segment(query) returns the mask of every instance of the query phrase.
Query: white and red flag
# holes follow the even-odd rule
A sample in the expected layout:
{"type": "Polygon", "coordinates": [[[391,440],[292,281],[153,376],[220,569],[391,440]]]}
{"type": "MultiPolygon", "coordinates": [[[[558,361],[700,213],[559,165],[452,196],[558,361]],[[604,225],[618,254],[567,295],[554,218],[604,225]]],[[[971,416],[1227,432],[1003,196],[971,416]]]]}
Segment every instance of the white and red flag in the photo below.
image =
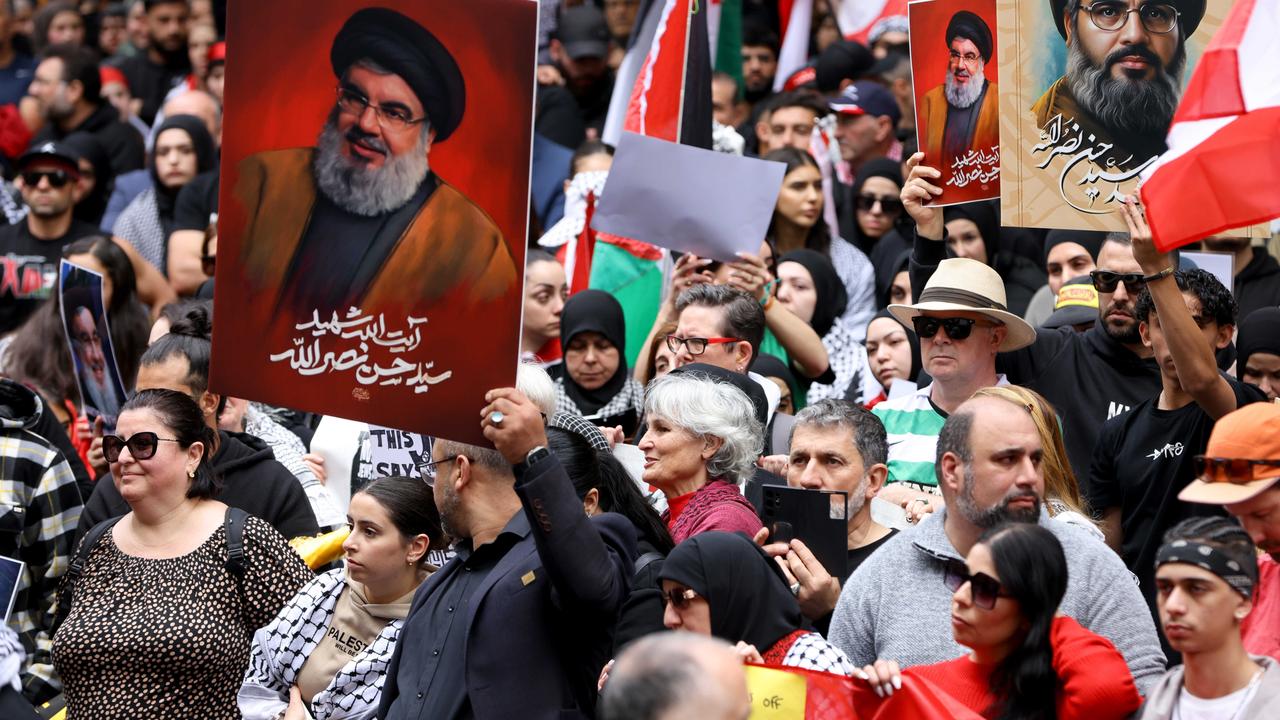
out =
{"type": "Polygon", "coordinates": [[[836,18],[838,27],[845,38],[867,44],[870,32],[879,21],[887,17],[898,16],[907,17],[907,0],[831,0],[831,6],[836,18]]]}
{"type": "Polygon", "coordinates": [[[779,11],[781,23],[782,38],[773,90],[778,93],[784,90],[784,85],[790,76],[805,65],[808,60],[813,10],[813,0],[779,0],[779,11]]]}
{"type": "Polygon", "coordinates": [[[1164,252],[1225,230],[1261,223],[1280,216],[1280,43],[1280,4],[1274,0],[1237,0],[1223,25],[1210,42],[1198,64],[1178,108],[1168,136],[1168,151],[1143,173],[1143,183],[1139,191],[1156,246],[1164,252]]]}

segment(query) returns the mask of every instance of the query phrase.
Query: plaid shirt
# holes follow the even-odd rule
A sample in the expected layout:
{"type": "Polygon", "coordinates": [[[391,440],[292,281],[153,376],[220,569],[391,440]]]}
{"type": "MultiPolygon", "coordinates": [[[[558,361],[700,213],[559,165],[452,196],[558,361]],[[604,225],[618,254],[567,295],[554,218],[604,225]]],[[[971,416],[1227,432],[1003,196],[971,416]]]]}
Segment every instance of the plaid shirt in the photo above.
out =
{"type": "MultiPolygon", "coordinates": [[[[17,584],[18,590],[9,621],[9,626],[18,633],[27,656],[23,672],[24,692],[29,699],[43,701],[57,694],[61,685],[52,666],[50,628],[53,618],[58,585],[70,562],[83,504],[75,479],[65,458],[50,442],[24,428],[37,419],[41,410],[40,400],[32,394],[30,398],[17,398],[20,408],[22,400],[35,402],[35,411],[26,417],[0,417],[0,555],[20,560],[26,564],[17,584]]],[[[31,392],[10,381],[0,381],[0,395],[7,403],[20,392],[31,392]]]]}

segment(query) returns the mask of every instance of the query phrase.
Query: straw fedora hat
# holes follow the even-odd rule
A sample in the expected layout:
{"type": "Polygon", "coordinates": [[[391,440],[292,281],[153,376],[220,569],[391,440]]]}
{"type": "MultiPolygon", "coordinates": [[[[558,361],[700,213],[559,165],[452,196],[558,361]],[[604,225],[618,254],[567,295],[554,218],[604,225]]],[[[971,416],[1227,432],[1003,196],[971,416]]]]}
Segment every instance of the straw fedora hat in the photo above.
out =
{"type": "Polygon", "coordinates": [[[925,312],[971,311],[983,314],[1005,326],[1007,333],[999,351],[1011,351],[1030,345],[1036,339],[1036,332],[1029,323],[1007,310],[1005,288],[1002,280],[996,271],[985,264],[966,258],[951,258],[942,261],[913,305],[892,304],[887,307],[892,315],[910,328],[913,318],[925,312]]]}

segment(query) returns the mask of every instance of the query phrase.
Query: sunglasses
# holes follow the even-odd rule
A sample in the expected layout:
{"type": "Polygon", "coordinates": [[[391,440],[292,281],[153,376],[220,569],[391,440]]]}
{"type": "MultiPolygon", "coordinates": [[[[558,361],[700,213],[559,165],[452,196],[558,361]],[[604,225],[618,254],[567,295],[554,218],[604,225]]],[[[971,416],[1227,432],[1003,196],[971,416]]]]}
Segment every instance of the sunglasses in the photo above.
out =
{"type": "Polygon", "coordinates": [[[115,435],[104,436],[102,440],[102,450],[106,460],[110,463],[118,462],[122,450],[127,447],[135,460],[144,460],[152,458],[157,451],[159,442],[180,442],[176,439],[160,438],[156,433],[147,431],[134,434],[127,440],[115,435]]]}
{"type": "Polygon", "coordinates": [[[53,170],[51,171],[23,171],[21,174],[25,185],[32,188],[37,187],[42,179],[47,179],[51,187],[56,188],[61,188],[68,184],[73,178],[71,174],[64,170],[53,170]]]}
{"type": "Polygon", "coordinates": [[[1280,467],[1280,460],[1270,459],[1258,459],[1207,457],[1203,455],[1193,456],[1193,468],[1197,477],[1209,482],[1221,482],[1244,483],[1255,481],[1253,468],[1257,466],[1280,467]]]}
{"type": "Polygon", "coordinates": [[[1010,597],[1007,593],[1002,592],[1002,587],[998,581],[983,573],[971,573],[963,563],[953,560],[948,562],[944,575],[944,583],[951,592],[957,592],[965,583],[969,583],[973,602],[976,606],[985,610],[993,609],[999,597],[1010,597]]]}
{"type": "Polygon", "coordinates": [[[1115,291],[1122,281],[1130,293],[1139,293],[1146,285],[1145,276],[1141,273],[1119,273],[1103,270],[1095,270],[1090,272],[1090,276],[1093,286],[1098,292],[1111,293],[1115,291]]]}
{"type": "Polygon", "coordinates": [[[870,212],[878,202],[883,213],[889,215],[898,215],[903,211],[904,207],[900,199],[889,196],[880,196],[869,194],[860,194],[856,200],[856,206],[858,210],[870,212]]]}
{"type": "Polygon", "coordinates": [[[682,589],[674,589],[664,592],[663,594],[667,601],[678,610],[684,610],[688,608],[692,600],[696,599],[698,595],[694,590],[687,588],[682,589]]]}
{"type": "Polygon", "coordinates": [[[911,320],[918,336],[925,339],[932,338],[937,334],[940,328],[944,328],[949,338],[957,341],[965,339],[971,335],[972,330],[975,325],[990,326],[969,318],[940,318],[924,316],[916,316],[911,320]]]}

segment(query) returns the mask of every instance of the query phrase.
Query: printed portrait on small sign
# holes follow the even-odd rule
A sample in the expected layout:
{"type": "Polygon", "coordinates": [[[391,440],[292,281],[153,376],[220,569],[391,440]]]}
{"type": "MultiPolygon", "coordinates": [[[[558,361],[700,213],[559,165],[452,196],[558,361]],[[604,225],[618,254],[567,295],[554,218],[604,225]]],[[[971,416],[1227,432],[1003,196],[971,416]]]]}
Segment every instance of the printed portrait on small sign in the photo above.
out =
{"type": "Polygon", "coordinates": [[[222,165],[215,337],[211,384],[218,392],[482,445],[478,414],[487,388],[514,385],[518,354],[532,128],[537,4],[529,0],[388,0],[376,3],[271,0],[232,2],[228,10],[227,115],[222,165]]]}
{"type": "Polygon", "coordinates": [[[999,197],[1000,156],[998,63],[995,33],[995,0],[923,0],[909,4],[912,69],[918,146],[925,154],[925,164],[942,172],[939,185],[944,191],[934,202],[940,206],[999,197]]]}
{"type": "Polygon", "coordinates": [[[1135,191],[1140,173],[1167,149],[1166,137],[1185,86],[1198,59],[1230,8],[1229,0],[996,0],[1001,90],[1001,203],[1003,223],[1011,226],[1120,231],[1127,229],[1120,211],[1122,198],[1135,191]]]}

